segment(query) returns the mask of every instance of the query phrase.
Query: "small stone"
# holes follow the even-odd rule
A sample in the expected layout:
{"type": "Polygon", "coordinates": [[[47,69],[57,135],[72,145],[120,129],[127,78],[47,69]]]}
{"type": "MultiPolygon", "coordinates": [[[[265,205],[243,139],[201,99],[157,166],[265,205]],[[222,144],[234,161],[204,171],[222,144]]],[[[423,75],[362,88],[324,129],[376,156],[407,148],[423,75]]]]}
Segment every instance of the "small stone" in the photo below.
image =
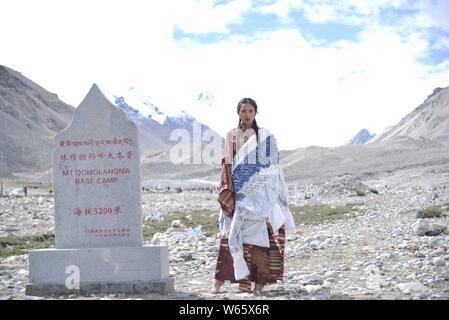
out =
{"type": "Polygon", "coordinates": [[[22,269],[21,269],[17,272],[19,276],[29,275],[27,274],[29,273],[28,270],[22,269]]]}
{"type": "Polygon", "coordinates": [[[192,243],[190,244],[194,244],[198,243],[198,239],[194,236],[192,235],[187,238],[187,242],[192,243]]]}
{"type": "Polygon", "coordinates": [[[410,241],[409,243],[409,247],[411,250],[415,250],[415,251],[419,249],[419,244],[418,240],[415,239],[415,240],[410,241]]]}
{"type": "Polygon", "coordinates": [[[441,273],[441,277],[445,279],[445,280],[449,280],[449,270],[446,270],[441,273]]]}
{"type": "Polygon", "coordinates": [[[425,254],[421,252],[417,251],[416,251],[414,255],[415,255],[416,258],[425,258],[425,254]]]}
{"type": "Polygon", "coordinates": [[[444,266],[446,263],[444,259],[440,257],[434,257],[432,261],[433,265],[438,266],[444,266]]]}
{"type": "Polygon", "coordinates": [[[423,219],[418,219],[412,226],[412,228],[415,234],[419,236],[423,236],[428,232],[430,231],[430,225],[428,221],[423,219]]]}
{"type": "Polygon", "coordinates": [[[429,247],[434,248],[436,248],[438,245],[438,240],[434,239],[433,239],[429,241],[429,247]]]}
{"type": "Polygon", "coordinates": [[[320,243],[320,241],[318,240],[314,240],[309,243],[311,244],[309,244],[312,249],[315,249],[319,247],[320,243]]]}
{"type": "Polygon", "coordinates": [[[302,247],[301,250],[306,253],[309,253],[313,251],[313,248],[307,245],[306,245],[302,247]]]}
{"type": "Polygon", "coordinates": [[[431,252],[430,257],[435,257],[444,255],[445,253],[446,252],[444,248],[439,248],[431,252]]]}
{"type": "Polygon", "coordinates": [[[304,287],[308,294],[312,294],[322,289],[321,285],[316,285],[308,284],[310,285],[305,285],[304,287]]]}
{"type": "Polygon", "coordinates": [[[409,282],[407,283],[401,283],[397,285],[399,289],[405,293],[405,294],[413,292],[422,292],[429,291],[429,287],[428,289],[426,286],[419,282],[409,282]]]}
{"type": "Polygon", "coordinates": [[[172,221],[171,226],[171,227],[176,228],[185,228],[185,226],[181,224],[181,220],[177,219],[176,219],[172,221]]]}
{"type": "Polygon", "coordinates": [[[405,278],[411,280],[415,280],[416,279],[416,275],[414,274],[410,274],[405,278]]]}
{"type": "Polygon", "coordinates": [[[338,282],[337,279],[333,278],[334,277],[330,277],[326,279],[324,283],[325,285],[330,284],[336,283],[338,282]]]}
{"type": "Polygon", "coordinates": [[[420,208],[419,207],[416,211],[416,218],[418,218],[418,219],[423,217],[423,210],[420,208]]]}
{"type": "Polygon", "coordinates": [[[327,277],[334,278],[339,276],[339,272],[337,271],[327,271],[324,276],[327,277]]]}
{"type": "Polygon", "coordinates": [[[368,289],[375,290],[380,290],[381,284],[381,277],[378,275],[371,275],[367,278],[366,282],[366,286],[368,289]]]}
{"type": "Polygon", "coordinates": [[[379,267],[375,265],[371,264],[369,265],[365,268],[365,272],[370,273],[379,273],[380,271],[379,267]]]}
{"type": "Polygon", "coordinates": [[[446,227],[442,229],[442,233],[445,235],[449,235],[449,226],[446,226],[446,227]]]}
{"type": "Polygon", "coordinates": [[[180,255],[179,258],[182,259],[184,260],[182,261],[190,261],[195,259],[193,258],[192,254],[186,254],[184,255],[180,255]]]}
{"type": "Polygon", "coordinates": [[[322,285],[323,283],[323,279],[320,275],[314,274],[310,274],[306,275],[303,275],[298,277],[298,280],[304,285],[322,285]]]}
{"type": "Polygon", "coordinates": [[[398,245],[398,248],[401,249],[405,249],[409,247],[409,243],[408,243],[405,241],[402,242],[402,243],[398,245]]]}

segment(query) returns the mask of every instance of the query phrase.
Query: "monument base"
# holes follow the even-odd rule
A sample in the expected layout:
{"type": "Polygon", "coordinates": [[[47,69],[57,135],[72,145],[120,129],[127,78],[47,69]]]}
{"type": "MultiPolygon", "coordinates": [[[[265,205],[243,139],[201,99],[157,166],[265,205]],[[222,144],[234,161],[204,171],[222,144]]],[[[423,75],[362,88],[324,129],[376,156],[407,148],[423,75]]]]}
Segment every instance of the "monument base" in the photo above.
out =
{"type": "Polygon", "coordinates": [[[118,283],[117,282],[109,283],[105,282],[93,283],[95,282],[87,283],[80,283],[80,289],[68,289],[66,285],[46,284],[27,284],[25,294],[29,296],[45,296],[68,295],[75,294],[79,295],[102,294],[148,294],[152,293],[165,294],[172,292],[174,289],[174,278],[171,277],[167,279],[159,281],[138,281],[118,283]]]}
{"type": "Polygon", "coordinates": [[[101,248],[71,249],[45,249],[33,250],[29,252],[29,268],[30,282],[26,288],[26,294],[40,296],[68,294],[80,294],[117,293],[134,294],[157,293],[165,294],[174,290],[174,279],[169,277],[168,260],[168,246],[146,246],[144,247],[123,247],[101,248]]]}

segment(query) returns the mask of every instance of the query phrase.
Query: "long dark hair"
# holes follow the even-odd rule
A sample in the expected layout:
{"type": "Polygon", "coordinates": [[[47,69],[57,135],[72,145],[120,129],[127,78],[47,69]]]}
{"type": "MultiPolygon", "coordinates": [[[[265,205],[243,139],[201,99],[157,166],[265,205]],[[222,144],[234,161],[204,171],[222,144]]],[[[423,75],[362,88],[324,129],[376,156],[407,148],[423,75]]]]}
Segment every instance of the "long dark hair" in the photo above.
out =
{"type": "MultiPolygon", "coordinates": [[[[242,105],[245,104],[249,104],[253,106],[256,114],[257,114],[257,104],[253,99],[249,98],[242,98],[238,103],[237,110],[238,115],[239,113],[242,105]]],[[[255,131],[257,142],[259,141],[259,134],[258,130],[259,128],[257,124],[256,119],[254,119],[252,126],[252,127],[255,131]]],[[[238,128],[243,129],[243,124],[240,118],[239,117],[239,121],[238,128]]]]}

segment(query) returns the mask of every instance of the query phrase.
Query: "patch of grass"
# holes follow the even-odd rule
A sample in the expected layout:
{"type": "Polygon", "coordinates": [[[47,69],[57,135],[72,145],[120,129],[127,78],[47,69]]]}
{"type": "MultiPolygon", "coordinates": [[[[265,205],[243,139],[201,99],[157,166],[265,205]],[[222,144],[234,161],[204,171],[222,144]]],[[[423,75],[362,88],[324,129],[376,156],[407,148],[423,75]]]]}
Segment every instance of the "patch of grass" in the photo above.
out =
{"type": "Polygon", "coordinates": [[[202,229],[203,233],[207,236],[212,236],[219,232],[218,225],[218,213],[214,210],[196,210],[188,212],[173,212],[166,214],[161,217],[165,218],[161,221],[145,221],[143,225],[143,232],[145,241],[150,241],[155,233],[160,232],[164,232],[171,227],[172,220],[179,219],[183,225],[187,228],[195,228],[202,224],[202,229]],[[192,219],[190,220],[185,217],[191,215],[192,219]]]}
{"type": "Polygon", "coordinates": [[[0,257],[4,257],[14,255],[19,255],[26,254],[30,250],[37,249],[54,247],[54,238],[55,238],[53,233],[49,233],[45,234],[28,236],[15,236],[11,235],[3,237],[0,237],[0,257]]]}
{"type": "Polygon", "coordinates": [[[294,215],[294,220],[297,225],[302,224],[317,224],[333,222],[337,220],[348,219],[355,217],[355,213],[361,210],[355,207],[359,204],[347,204],[343,206],[339,206],[333,208],[325,204],[320,205],[312,206],[290,206],[290,210],[294,215]]]}
{"type": "Polygon", "coordinates": [[[442,206],[432,206],[427,208],[426,208],[421,211],[417,212],[416,217],[419,218],[438,218],[442,216],[444,210],[440,207],[442,206]]]}
{"type": "Polygon", "coordinates": [[[362,191],[357,190],[356,192],[357,196],[366,196],[366,193],[362,191]]]}
{"type": "Polygon", "coordinates": [[[378,190],[371,188],[370,187],[370,192],[375,194],[379,194],[378,190]]]}

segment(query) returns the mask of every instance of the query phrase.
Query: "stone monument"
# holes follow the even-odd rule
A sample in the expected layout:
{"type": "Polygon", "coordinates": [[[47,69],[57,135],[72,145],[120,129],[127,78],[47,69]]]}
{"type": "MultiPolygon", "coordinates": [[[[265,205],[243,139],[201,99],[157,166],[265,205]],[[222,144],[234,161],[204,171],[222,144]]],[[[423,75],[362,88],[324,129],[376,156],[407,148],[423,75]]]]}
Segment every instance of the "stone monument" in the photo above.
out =
{"type": "Polygon", "coordinates": [[[150,292],[167,293],[174,289],[174,281],[169,275],[168,246],[143,246],[140,168],[140,157],[137,128],[124,112],[110,103],[95,84],[75,111],[72,121],[68,127],[55,136],[56,148],[53,155],[54,167],[55,231],[55,248],[35,250],[29,251],[29,271],[30,281],[26,289],[26,295],[45,295],[77,293],[81,294],[102,293],[146,293],[150,292]]]}

